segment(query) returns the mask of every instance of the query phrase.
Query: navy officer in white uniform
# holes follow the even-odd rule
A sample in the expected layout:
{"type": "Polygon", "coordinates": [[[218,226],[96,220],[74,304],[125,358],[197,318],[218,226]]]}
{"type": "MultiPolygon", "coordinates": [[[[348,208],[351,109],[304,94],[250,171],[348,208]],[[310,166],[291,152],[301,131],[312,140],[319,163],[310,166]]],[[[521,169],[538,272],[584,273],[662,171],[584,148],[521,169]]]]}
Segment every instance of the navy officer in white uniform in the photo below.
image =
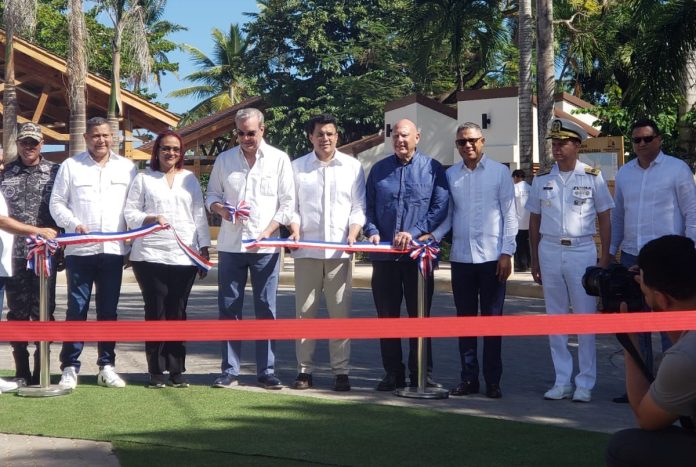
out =
{"type": "MultiPolygon", "coordinates": [[[[578,161],[578,154],[581,143],[588,135],[579,125],[564,119],[554,119],[547,138],[552,140],[552,149],[555,162],[550,171],[538,174],[534,180],[526,208],[530,213],[529,231],[532,257],[532,275],[535,282],[543,285],[546,310],[548,314],[568,314],[571,306],[574,313],[592,314],[596,312],[596,298],[586,294],[582,285],[582,277],[587,267],[597,265],[607,267],[610,261],[609,250],[611,234],[610,211],[614,204],[600,171],[578,161]],[[601,250],[598,262],[597,249],[593,236],[596,232],[595,219],[598,219],[601,250]]],[[[594,334],[578,335],[579,351],[579,372],[575,378],[575,390],[571,382],[573,370],[573,359],[567,345],[568,335],[549,335],[551,351],[555,372],[555,385],[544,394],[545,399],[556,400],[571,398],[577,402],[589,402],[596,379],[596,352],[594,334]]]]}

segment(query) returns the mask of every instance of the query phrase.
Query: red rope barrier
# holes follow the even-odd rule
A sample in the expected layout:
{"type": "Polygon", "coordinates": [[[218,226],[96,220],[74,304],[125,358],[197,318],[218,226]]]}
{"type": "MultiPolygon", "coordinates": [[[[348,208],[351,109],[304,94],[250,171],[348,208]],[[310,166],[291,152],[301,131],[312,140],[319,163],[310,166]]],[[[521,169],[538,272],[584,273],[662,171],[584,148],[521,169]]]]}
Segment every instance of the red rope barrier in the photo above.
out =
{"type": "Polygon", "coordinates": [[[341,338],[361,339],[418,337],[501,336],[516,336],[562,334],[600,334],[630,332],[696,330],[696,311],[679,311],[675,312],[665,312],[614,314],[529,315],[525,316],[408,318],[390,319],[364,318],[340,319],[291,319],[230,321],[208,320],[175,321],[43,322],[21,322],[13,321],[0,323],[0,341],[114,341],[129,342],[182,340],[193,341],[287,339],[309,338],[316,339],[341,338]]]}

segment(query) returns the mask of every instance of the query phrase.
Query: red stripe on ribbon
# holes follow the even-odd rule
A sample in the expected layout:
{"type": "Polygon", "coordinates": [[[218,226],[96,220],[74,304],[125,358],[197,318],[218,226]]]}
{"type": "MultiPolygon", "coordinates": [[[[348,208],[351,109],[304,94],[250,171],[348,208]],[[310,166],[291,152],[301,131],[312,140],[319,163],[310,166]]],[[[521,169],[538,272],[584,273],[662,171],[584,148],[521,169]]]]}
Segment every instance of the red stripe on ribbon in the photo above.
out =
{"type": "Polygon", "coordinates": [[[321,339],[338,338],[366,339],[412,337],[510,336],[546,335],[553,334],[604,334],[629,332],[696,330],[696,311],[657,312],[656,313],[539,315],[488,317],[452,317],[381,319],[376,318],[248,320],[244,321],[224,320],[80,322],[3,322],[0,326],[0,341],[118,341],[123,342],[170,341],[262,340],[266,339],[293,340],[301,338],[321,339]]]}

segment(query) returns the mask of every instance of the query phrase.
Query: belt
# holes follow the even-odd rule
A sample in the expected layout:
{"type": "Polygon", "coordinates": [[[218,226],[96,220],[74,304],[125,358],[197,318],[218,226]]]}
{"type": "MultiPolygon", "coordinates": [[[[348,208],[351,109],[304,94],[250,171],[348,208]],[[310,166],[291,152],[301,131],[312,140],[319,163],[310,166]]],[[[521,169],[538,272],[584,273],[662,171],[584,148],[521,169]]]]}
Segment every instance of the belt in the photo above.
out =
{"type": "Polygon", "coordinates": [[[563,246],[579,246],[595,242],[593,236],[573,237],[561,237],[555,236],[543,235],[541,240],[545,240],[549,242],[559,244],[563,246]]]}

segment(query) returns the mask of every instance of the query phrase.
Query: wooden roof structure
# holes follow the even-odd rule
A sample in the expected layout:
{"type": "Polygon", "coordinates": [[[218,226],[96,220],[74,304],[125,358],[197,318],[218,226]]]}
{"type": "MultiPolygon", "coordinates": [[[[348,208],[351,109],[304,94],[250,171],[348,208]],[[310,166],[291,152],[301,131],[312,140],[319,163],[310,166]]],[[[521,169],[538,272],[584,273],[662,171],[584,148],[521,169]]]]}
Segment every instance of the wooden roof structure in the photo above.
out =
{"type": "MultiPolygon", "coordinates": [[[[52,145],[64,145],[66,154],[57,155],[59,160],[67,157],[67,148],[69,141],[69,106],[67,96],[67,65],[65,60],[21,38],[13,37],[15,77],[18,103],[18,124],[31,121],[41,126],[46,143],[52,145]]],[[[134,147],[133,130],[144,130],[155,133],[174,127],[178,124],[180,117],[122,88],[123,117],[119,125],[122,131],[121,140],[125,142],[122,153],[126,156],[135,159],[148,159],[149,155],[134,147]]],[[[110,92],[110,81],[90,72],[86,81],[87,107],[87,118],[98,116],[106,117],[110,92]]],[[[4,30],[0,29],[0,65],[4,70],[6,36],[4,30]]],[[[4,90],[4,82],[0,80],[0,95],[4,90]]],[[[0,114],[3,109],[0,103],[0,114]]]]}

